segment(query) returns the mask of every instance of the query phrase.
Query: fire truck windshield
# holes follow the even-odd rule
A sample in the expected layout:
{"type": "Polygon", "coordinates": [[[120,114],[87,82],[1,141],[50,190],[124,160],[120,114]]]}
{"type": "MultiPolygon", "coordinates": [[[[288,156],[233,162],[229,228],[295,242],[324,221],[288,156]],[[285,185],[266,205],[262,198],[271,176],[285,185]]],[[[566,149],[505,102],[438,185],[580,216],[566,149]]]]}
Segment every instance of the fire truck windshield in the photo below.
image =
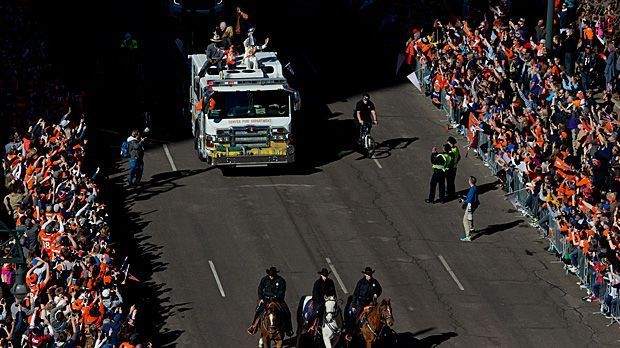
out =
{"type": "Polygon", "coordinates": [[[211,119],[217,119],[275,117],[285,117],[290,116],[290,94],[285,91],[279,90],[274,91],[244,91],[216,92],[212,94],[208,104],[204,106],[208,109],[208,117],[211,119]]]}

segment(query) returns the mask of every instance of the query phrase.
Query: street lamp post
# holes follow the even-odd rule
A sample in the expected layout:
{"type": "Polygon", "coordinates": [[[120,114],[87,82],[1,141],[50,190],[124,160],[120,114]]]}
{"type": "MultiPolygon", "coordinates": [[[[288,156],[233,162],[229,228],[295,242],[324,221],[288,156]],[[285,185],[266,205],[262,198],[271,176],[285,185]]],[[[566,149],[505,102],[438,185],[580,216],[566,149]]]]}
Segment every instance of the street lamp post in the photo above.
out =
{"type": "Polygon", "coordinates": [[[25,268],[23,264],[19,264],[16,271],[16,276],[15,283],[10,291],[16,300],[16,302],[21,302],[25,298],[29,291],[27,286],[25,283],[25,268]]]}
{"type": "Polygon", "coordinates": [[[554,0],[547,0],[547,5],[546,28],[546,41],[545,39],[547,51],[548,49],[549,51],[552,47],[553,26],[554,4],[554,0]]]}
{"type": "Polygon", "coordinates": [[[28,294],[29,290],[25,282],[25,266],[26,264],[21,243],[17,231],[8,227],[8,226],[0,220],[0,235],[4,235],[8,237],[0,238],[4,241],[0,244],[0,250],[2,250],[6,247],[10,247],[10,252],[8,256],[0,255],[0,263],[8,263],[17,265],[15,283],[10,290],[16,301],[20,301],[28,294]]]}

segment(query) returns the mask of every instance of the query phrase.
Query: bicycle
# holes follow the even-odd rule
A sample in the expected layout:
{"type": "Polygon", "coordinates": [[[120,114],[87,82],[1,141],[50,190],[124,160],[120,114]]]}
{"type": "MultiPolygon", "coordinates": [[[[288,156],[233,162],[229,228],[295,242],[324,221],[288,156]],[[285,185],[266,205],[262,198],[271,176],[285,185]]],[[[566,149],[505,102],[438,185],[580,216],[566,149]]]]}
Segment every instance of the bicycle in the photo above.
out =
{"type": "Polygon", "coordinates": [[[367,157],[371,157],[374,155],[377,145],[377,144],[374,140],[370,134],[370,128],[368,123],[364,123],[360,128],[360,135],[361,145],[364,149],[367,157]]]}

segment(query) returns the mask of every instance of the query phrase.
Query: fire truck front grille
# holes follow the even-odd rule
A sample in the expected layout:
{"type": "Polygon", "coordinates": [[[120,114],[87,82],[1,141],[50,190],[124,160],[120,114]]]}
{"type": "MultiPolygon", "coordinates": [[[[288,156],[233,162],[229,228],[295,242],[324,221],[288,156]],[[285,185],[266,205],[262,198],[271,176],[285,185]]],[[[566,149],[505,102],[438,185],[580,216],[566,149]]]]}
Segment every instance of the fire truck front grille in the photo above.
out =
{"type": "Polygon", "coordinates": [[[270,135],[270,131],[269,127],[243,127],[241,128],[233,129],[232,133],[231,142],[232,146],[240,146],[248,148],[262,148],[269,147],[270,135]]]}

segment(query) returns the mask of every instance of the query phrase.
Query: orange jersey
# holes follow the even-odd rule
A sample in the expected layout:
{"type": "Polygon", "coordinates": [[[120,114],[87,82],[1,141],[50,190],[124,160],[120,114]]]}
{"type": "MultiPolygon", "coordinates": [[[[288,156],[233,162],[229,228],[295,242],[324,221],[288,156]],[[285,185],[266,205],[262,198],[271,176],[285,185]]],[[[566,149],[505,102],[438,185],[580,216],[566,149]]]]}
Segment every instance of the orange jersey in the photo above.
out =
{"type": "Polygon", "coordinates": [[[50,251],[55,240],[59,235],[59,233],[47,234],[46,235],[45,231],[41,231],[39,235],[40,240],[42,249],[46,251],[49,255],[51,253],[50,251]]]}

